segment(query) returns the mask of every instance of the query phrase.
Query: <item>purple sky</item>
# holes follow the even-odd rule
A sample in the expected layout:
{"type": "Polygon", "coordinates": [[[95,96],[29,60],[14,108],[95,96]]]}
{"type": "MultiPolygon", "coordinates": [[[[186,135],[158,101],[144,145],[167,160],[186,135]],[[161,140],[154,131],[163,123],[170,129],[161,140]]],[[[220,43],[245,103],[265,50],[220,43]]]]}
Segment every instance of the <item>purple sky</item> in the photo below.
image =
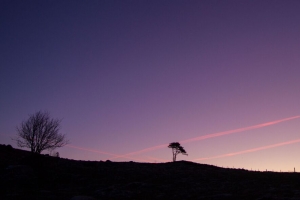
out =
{"type": "MultiPolygon", "coordinates": [[[[267,123],[300,115],[300,1],[296,0],[255,0],[247,1],[231,0],[207,1],[169,0],[147,0],[49,1],[29,1],[0,0],[0,143],[16,147],[16,143],[10,139],[16,135],[16,126],[38,110],[48,110],[52,117],[63,119],[61,132],[67,134],[71,145],[79,148],[69,146],[57,149],[62,157],[80,160],[96,160],[164,162],[172,159],[171,150],[166,147],[132,155],[128,158],[115,158],[102,152],[120,155],[138,151],[156,146],[203,136],[267,123]]],[[[295,166],[300,172],[300,117],[283,122],[235,133],[182,143],[189,156],[179,155],[177,159],[181,159],[227,167],[292,171],[295,166]],[[225,154],[243,152],[237,155],[220,157],[225,154]],[[218,158],[202,160],[195,159],[218,157],[218,158]],[[250,150],[260,148],[257,152],[250,150]]]]}

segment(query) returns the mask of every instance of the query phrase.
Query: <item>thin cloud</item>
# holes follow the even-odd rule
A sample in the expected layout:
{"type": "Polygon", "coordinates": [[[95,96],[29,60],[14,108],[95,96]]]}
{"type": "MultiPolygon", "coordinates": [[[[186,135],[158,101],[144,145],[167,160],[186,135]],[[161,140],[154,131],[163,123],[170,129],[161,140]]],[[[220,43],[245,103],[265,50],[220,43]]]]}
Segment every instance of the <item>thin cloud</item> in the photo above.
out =
{"type": "MultiPolygon", "coordinates": [[[[300,116],[295,116],[291,117],[278,120],[260,124],[242,128],[221,132],[210,134],[205,135],[180,141],[178,142],[183,143],[187,143],[196,141],[203,140],[211,138],[218,137],[235,133],[242,132],[255,129],[261,128],[277,124],[283,122],[299,118],[300,116]]],[[[137,151],[125,154],[120,156],[116,156],[109,159],[113,159],[120,158],[126,156],[141,154],[142,153],[152,151],[158,149],[165,148],[169,145],[167,144],[161,144],[163,145],[159,145],[147,148],[137,151]]]]}

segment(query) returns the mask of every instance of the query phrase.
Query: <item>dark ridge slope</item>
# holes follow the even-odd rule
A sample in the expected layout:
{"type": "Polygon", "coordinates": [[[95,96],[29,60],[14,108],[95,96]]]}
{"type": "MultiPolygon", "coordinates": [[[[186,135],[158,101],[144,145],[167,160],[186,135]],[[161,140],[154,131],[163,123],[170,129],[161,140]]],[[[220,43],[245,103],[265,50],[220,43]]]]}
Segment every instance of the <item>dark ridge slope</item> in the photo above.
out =
{"type": "Polygon", "coordinates": [[[76,196],[88,196],[92,199],[300,199],[300,174],[294,173],[256,172],[234,169],[228,169],[207,165],[184,161],[157,164],[128,162],[112,162],[78,161],[41,155],[32,155],[30,152],[17,149],[10,148],[4,145],[0,145],[0,169],[1,191],[0,199],[76,199],[76,196]]]}

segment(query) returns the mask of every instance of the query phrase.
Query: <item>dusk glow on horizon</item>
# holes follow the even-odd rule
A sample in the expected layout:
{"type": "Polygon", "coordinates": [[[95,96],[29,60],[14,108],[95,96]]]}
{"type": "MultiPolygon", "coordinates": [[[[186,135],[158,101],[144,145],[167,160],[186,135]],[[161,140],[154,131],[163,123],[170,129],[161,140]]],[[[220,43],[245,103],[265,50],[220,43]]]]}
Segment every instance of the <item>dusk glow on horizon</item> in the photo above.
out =
{"type": "Polygon", "coordinates": [[[221,155],[205,158],[200,158],[192,160],[195,161],[199,161],[213,159],[221,158],[226,157],[238,155],[242,154],[249,153],[257,151],[265,150],[266,149],[273,148],[277,147],[291,144],[295,143],[299,143],[300,141],[300,139],[296,139],[298,140],[294,140],[280,143],[276,144],[270,145],[265,146],[252,149],[250,149],[242,151],[232,153],[221,155]]]}
{"type": "Polygon", "coordinates": [[[127,161],[158,163],[172,161],[172,153],[168,145],[172,142],[179,142],[187,152],[188,156],[179,154],[177,159],[213,165],[249,169],[287,171],[300,168],[300,64],[300,1],[296,0],[201,0],[197,1],[191,0],[97,0],[81,1],[63,0],[44,1],[2,0],[0,4],[0,57],[0,144],[10,144],[15,148],[19,148],[14,140],[17,132],[16,128],[32,114],[38,111],[48,111],[51,117],[61,120],[61,133],[66,134],[70,144],[56,150],[62,158],[79,160],[129,162],[127,161]]]}

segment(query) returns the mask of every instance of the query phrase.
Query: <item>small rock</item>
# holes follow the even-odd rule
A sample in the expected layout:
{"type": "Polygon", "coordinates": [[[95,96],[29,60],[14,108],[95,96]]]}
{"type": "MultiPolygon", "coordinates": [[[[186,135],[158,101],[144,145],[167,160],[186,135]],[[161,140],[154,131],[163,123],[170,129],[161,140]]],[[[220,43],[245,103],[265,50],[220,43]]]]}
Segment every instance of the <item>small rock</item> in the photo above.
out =
{"type": "Polygon", "coordinates": [[[88,196],[75,196],[70,199],[72,200],[97,200],[95,198],[88,196]]]}

